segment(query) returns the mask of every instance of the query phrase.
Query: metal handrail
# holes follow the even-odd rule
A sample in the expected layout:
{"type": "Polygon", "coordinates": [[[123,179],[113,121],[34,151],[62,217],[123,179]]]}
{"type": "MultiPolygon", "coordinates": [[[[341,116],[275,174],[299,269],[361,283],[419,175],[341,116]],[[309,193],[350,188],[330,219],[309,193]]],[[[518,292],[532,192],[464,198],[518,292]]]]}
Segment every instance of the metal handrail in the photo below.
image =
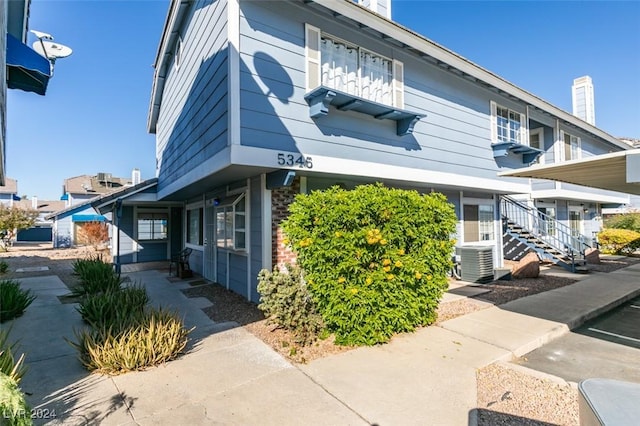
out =
{"type": "Polygon", "coordinates": [[[558,221],[552,217],[520,202],[508,196],[501,196],[501,211],[503,216],[509,220],[520,226],[534,236],[540,239],[553,248],[564,253],[574,261],[576,255],[584,256],[587,248],[591,248],[591,245],[587,243],[585,237],[581,235],[574,235],[570,227],[558,221]]]}

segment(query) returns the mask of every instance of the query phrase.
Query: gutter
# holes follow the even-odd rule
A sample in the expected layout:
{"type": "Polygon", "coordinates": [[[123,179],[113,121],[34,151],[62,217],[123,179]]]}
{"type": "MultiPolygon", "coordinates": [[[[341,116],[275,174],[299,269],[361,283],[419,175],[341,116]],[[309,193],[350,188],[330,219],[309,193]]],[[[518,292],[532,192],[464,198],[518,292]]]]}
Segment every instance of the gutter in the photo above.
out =
{"type": "Polygon", "coordinates": [[[624,150],[632,149],[628,145],[609,134],[513,84],[501,77],[485,69],[456,53],[399,24],[376,13],[350,0],[303,0],[305,4],[316,4],[332,12],[333,18],[337,20],[342,16],[355,21],[362,31],[369,28],[397,41],[405,50],[456,74],[465,79],[484,85],[500,94],[516,98],[526,104],[548,113],[555,115],[557,119],[575,126],[604,140],[608,143],[624,150]]]}
{"type": "Polygon", "coordinates": [[[156,134],[156,126],[166,79],[168,72],[170,61],[173,56],[173,49],[179,34],[179,30],[183,23],[186,13],[194,0],[172,0],[165,24],[153,67],[155,68],[150,103],[148,112],[147,131],[152,134],[156,134]]]}

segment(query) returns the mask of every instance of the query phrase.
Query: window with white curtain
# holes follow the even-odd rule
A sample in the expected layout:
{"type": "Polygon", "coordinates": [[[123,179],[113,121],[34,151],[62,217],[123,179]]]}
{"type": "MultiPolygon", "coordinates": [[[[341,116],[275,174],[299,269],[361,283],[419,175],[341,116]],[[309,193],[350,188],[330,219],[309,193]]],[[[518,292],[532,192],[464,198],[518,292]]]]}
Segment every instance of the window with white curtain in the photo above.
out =
{"type": "Polygon", "coordinates": [[[320,46],[321,76],[321,84],[328,87],[372,101],[389,105],[393,105],[393,61],[369,51],[328,36],[322,34],[320,46]]]}

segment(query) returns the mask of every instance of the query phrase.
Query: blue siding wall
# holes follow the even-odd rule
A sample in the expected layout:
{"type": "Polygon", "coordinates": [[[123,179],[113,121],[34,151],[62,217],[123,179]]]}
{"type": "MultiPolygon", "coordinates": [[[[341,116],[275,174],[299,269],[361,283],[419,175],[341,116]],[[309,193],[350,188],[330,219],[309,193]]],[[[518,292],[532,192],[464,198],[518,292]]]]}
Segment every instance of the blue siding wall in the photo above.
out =
{"type": "Polygon", "coordinates": [[[226,287],[227,277],[227,265],[226,261],[227,251],[222,249],[216,248],[217,251],[216,256],[217,281],[217,282],[226,287]]]}
{"type": "MultiPolygon", "coordinates": [[[[250,299],[254,302],[259,302],[260,295],[257,290],[258,281],[257,277],[262,267],[262,258],[263,250],[268,250],[268,247],[262,247],[262,217],[261,204],[262,192],[260,175],[251,179],[250,184],[249,202],[250,210],[250,228],[249,241],[251,260],[250,259],[251,271],[251,295],[250,299]]],[[[270,228],[267,232],[271,232],[270,228]]]]}
{"type": "Polygon", "coordinates": [[[248,296],[247,291],[247,260],[246,256],[234,253],[229,253],[229,289],[246,297],[248,296]]]}
{"type": "MultiPolygon", "coordinates": [[[[506,106],[524,111],[524,107],[517,105],[475,84],[446,72],[366,34],[329,19],[314,15],[311,9],[296,5],[286,8],[270,8],[268,2],[241,2],[241,136],[243,144],[256,147],[346,158],[495,179],[499,169],[490,146],[490,101],[494,100],[506,106]],[[332,106],[328,115],[315,120],[309,119],[309,107],[304,100],[305,88],[304,25],[305,21],[333,35],[365,47],[385,56],[404,61],[405,77],[405,108],[427,114],[415,127],[414,134],[401,137],[396,135],[395,122],[377,119],[355,112],[336,111],[332,106]]],[[[523,165],[521,157],[503,158],[500,166],[523,165]]]]}
{"type": "Polygon", "coordinates": [[[203,252],[202,250],[194,249],[189,259],[189,263],[191,270],[195,272],[195,273],[202,274],[203,272],[203,252]]]}
{"type": "Polygon", "coordinates": [[[168,259],[167,252],[167,242],[159,242],[143,241],[138,244],[137,262],[159,261],[168,259]]]}
{"type": "Polygon", "coordinates": [[[53,237],[53,244],[54,248],[71,247],[73,238],[72,235],[72,227],[71,216],[66,217],[57,219],[55,223],[55,231],[53,237]]]}
{"type": "Polygon", "coordinates": [[[120,264],[134,263],[133,237],[134,235],[134,209],[130,206],[123,206],[122,211],[122,216],[120,217],[119,226],[120,230],[119,235],[119,242],[120,264]]]}
{"type": "Polygon", "coordinates": [[[227,3],[223,0],[201,0],[192,6],[185,24],[181,32],[183,50],[180,66],[176,67],[174,62],[168,75],[163,94],[163,100],[159,115],[157,133],[156,152],[159,182],[158,187],[159,192],[168,184],[183,176],[219,151],[227,145],[227,22],[227,3]]]}

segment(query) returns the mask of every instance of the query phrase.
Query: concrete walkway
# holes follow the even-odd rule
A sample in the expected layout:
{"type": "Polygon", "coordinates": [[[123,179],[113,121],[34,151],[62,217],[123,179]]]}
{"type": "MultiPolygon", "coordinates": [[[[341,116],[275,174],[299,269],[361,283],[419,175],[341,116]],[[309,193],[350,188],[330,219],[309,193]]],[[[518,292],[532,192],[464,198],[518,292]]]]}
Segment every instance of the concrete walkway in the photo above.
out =
{"type": "Polygon", "coordinates": [[[590,276],[575,284],[469,314],[411,334],[396,337],[388,345],[360,348],[314,361],[307,365],[293,366],[258,339],[232,323],[214,324],[197,307],[202,301],[187,298],[179,291],[180,283],[168,283],[166,273],[151,271],[130,273],[131,280],[144,282],[154,303],[171,307],[184,314],[186,326],[196,326],[191,347],[185,356],[160,367],[110,378],[86,374],[75,357],[75,351],[62,337],[73,338],[73,329],[82,326],[74,305],[62,305],[55,296],[67,291],[57,277],[41,277],[22,280],[25,286],[34,289],[38,298],[23,317],[13,321],[12,336],[20,338],[30,369],[22,383],[23,390],[32,393],[28,398],[33,407],[56,409],[57,419],[50,424],[238,424],[381,424],[403,424],[458,425],[475,424],[476,392],[476,369],[498,360],[509,360],[536,348],[596,315],[640,294],[640,263],[615,272],[590,276]]]}

